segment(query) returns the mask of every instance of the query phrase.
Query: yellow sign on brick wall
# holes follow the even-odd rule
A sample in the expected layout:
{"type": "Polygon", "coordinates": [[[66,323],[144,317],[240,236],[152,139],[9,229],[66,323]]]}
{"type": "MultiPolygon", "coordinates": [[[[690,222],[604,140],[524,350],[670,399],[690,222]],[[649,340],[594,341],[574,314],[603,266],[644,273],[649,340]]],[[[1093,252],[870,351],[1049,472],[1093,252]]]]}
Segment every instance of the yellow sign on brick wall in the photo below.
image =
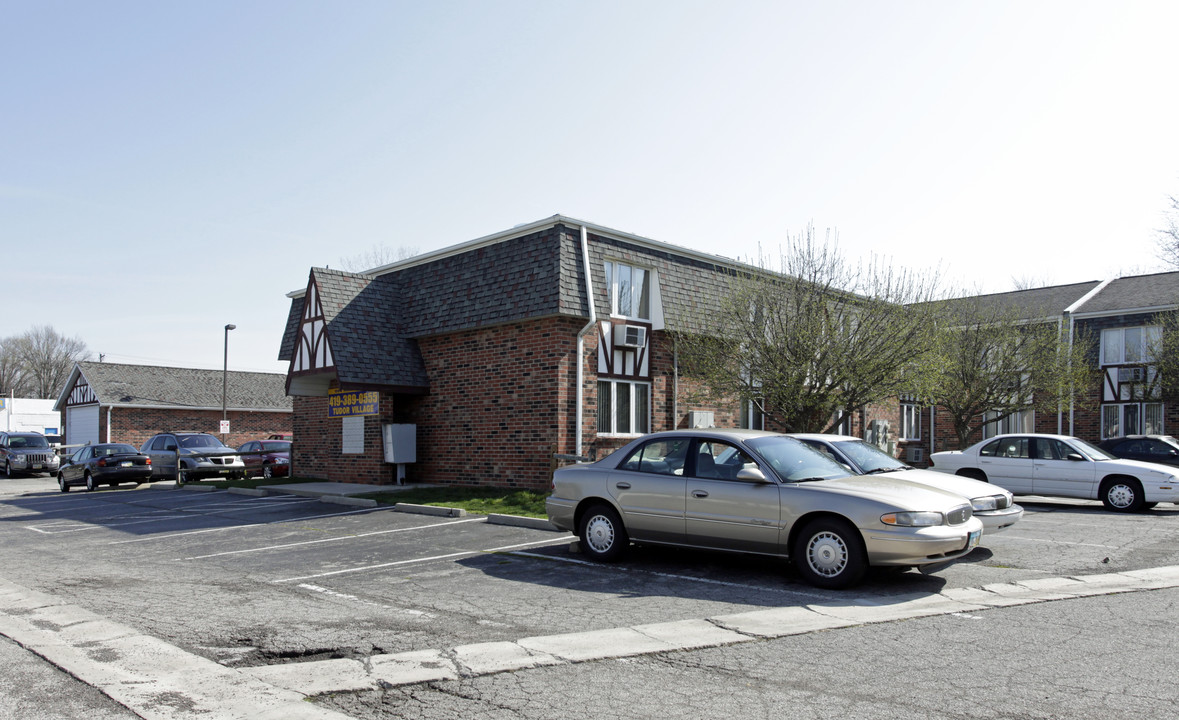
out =
{"type": "Polygon", "coordinates": [[[328,401],[329,417],[345,417],[371,415],[377,415],[379,411],[379,391],[368,391],[364,392],[334,389],[328,392],[328,401]]]}

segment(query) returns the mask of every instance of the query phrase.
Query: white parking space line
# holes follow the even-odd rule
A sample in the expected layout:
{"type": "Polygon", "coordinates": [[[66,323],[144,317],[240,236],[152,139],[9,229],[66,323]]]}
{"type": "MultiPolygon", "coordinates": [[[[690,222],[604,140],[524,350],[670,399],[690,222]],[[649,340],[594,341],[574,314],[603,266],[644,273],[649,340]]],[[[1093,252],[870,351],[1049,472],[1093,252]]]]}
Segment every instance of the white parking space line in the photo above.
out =
{"type": "Polygon", "coordinates": [[[563,557],[524,552],[511,552],[510,555],[534,558],[579,565],[610,571],[639,575],[648,575],[663,578],[702,584],[714,585],[761,592],[768,592],[801,596],[813,598],[817,596],[824,597],[829,596],[819,591],[755,585],[710,579],[693,576],[647,570],[597,562],[576,558],[563,557]]]}
{"type": "Polygon", "coordinates": [[[1016,541],[1040,543],[1060,545],[1102,548],[1107,549],[1116,549],[1122,546],[1102,544],[1052,540],[1041,538],[1035,538],[1023,536],[1005,534],[1001,537],[993,538],[995,540],[1012,540],[1016,541]]]}
{"type": "Polygon", "coordinates": [[[260,552],[309,545],[359,539],[373,536],[427,529],[474,522],[486,522],[485,518],[481,517],[435,523],[421,526],[391,529],[345,535],[334,537],[252,548],[227,551],[183,558],[179,558],[180,561],[198,560],[231,555],[260,552]]]}
{"type": "Polygon", "coordinates": [[[539,547],[547,545],[570,542],[570,537],[566,537],[479,550],[463,551],[435,556],[397,561],[373,565],[363,566],[298,577],[288,578],[272,581],[275,584],[304,581],[333,576],[408,565],[443,560],[509,551],[525,547],[539,547]]]}
{"type": "Polygon", "coordinates": [[[53,535],[78,532],[124,527],[128,526],[159,522],[170,519],[179,519],[193,517],[189,515],[178,515],[171,517],[154,517],[149,519],[133,520],[124,522],[80,523],[61,523],[49,525],[34,525],[26,526],[26,529],[48,535],[53,535]],[[62,527],[67,529],[56,529],[62,527]]]}
{"type": "MultiPolygon", "coordinates": [[[[385,508],[364,508],[356,510],[283,519],[265,522],[240,524],[160,535],[111,542],[107,545],[117,545],[186,537],[193,535],[215,532],[224,532],[232,530],[260,527],[271,525],[358,514],[364,514],[382,511],[385,508]]],[[[184,517],[188,518],[196,517],[190,514],[184,517]]]]}

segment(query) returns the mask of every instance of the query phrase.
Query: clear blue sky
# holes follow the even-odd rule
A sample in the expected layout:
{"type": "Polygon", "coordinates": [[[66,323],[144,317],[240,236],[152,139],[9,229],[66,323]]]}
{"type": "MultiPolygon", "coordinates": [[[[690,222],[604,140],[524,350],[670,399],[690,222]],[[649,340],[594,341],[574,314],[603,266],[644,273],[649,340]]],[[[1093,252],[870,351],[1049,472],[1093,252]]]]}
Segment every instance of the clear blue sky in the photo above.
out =
{"type": "Polygon", "coordinates": [[[221,368],[223,325],[231,322],[230,368],[286,372],[276,358],[292,290],[304,288],[310,266],[335,266],[376,246],[437,249],[559,213],[701,251],[748,259],[808,226],[837,229],[842,251],[856,258],[874,252],[912,269],[938,266],[955,284],[987,291],[1008,291],[1014,278],[1060,284],[1161,269],[1154,248],[1171,195],[1179,195],[1178,2],[831,2],[553,1],[511,2],[89,1],[6,1],[0,16],[0,197],[1,339],[47,323],[112,361],[221,368]]]}

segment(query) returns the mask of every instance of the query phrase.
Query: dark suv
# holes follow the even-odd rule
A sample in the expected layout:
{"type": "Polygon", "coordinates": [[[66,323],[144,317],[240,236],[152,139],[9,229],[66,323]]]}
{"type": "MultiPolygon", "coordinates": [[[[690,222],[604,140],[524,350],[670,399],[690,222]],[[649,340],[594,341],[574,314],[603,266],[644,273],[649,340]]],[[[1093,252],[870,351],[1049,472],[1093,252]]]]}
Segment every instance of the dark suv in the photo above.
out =
{"type": "Polygon", "coordinates": [[[238,479],[245,476],[245,466],[235,450],[222,444],[215,436],[206,433],[192,432],[158,433],[143,444],[140,451],[151,457],[153,470],[152,481],[177,479],[181,484],[189,481],[220,477],[238,479]],[[177,476],[177,451],[179,451],[180,471],[177,476]]]}
{"type": "Polygon", "coordinates": [[[44,435],[36,432],[0,432],[0,462],[6,477],[11,478],[17,473],[45,473],[55,475],[59,466],[59,459],[54,450],[50,445],[44,435]]]}

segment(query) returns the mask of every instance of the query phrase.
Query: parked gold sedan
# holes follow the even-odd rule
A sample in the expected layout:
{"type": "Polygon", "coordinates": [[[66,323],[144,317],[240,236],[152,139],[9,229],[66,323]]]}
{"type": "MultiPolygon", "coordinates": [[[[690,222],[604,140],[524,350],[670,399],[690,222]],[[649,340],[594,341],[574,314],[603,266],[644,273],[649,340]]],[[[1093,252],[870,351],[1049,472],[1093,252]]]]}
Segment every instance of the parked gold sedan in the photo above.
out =
{"type": "Polygon", "coordinates": [[[555,526],[578,534],[584,554],[601,561],[616,560],[631,542],[674,545],[790,557],[803,579],[822,588],[846,588],[858,582],[870,566],[918,566],[946,562],[964,556],[977,546],[983,529],[964,497],[944,490],[899,479],[850,475],[845,468],[799,441],[780,434],[749,430],[686,430],[652,434],[636,439],[598,462],[562,467],[554,473],[551,496],[545,501],[548,518],[555,526]]]}

